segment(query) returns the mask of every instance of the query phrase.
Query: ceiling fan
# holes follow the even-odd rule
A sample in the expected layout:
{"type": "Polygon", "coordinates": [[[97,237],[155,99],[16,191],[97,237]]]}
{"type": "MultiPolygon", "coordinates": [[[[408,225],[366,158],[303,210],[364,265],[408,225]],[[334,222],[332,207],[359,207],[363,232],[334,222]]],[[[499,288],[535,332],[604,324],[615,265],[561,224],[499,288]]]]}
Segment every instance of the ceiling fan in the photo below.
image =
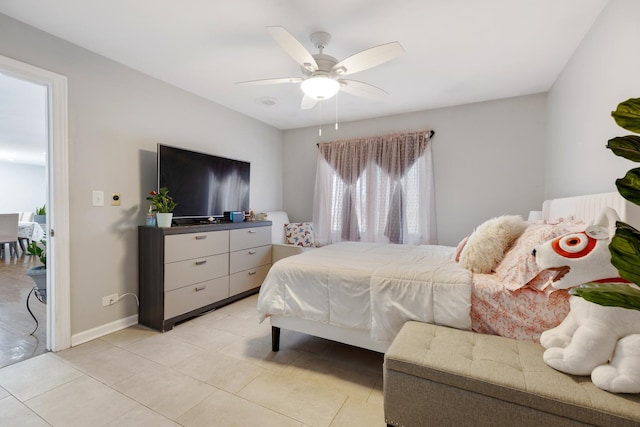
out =
{"type": "Polygon", "coordinates": [[[331,34],[324,32],[316,32],[311,34],[310,38],[315,47],[320,51],[316,54],[312,54],[293,36],[283,26],[268,26],[268,30],[273,39],[280,45],[291,58],[301,65],[303,77],[291,77],[267,79],[239,82],[240,85],[262,85],[292,83],[300,83],[304,95],[301,104],[301,109],[309,109],[314,107],[318,101],[332,98],[339,90],[357,96],[375,99],[379,99],[389,94],[382,89],[364,82],[348,79],[342,77],[375,67],[391,60],[403,54],[404,50],[399,42],[392,42],[370,48],[355,54],[341,61],[329,55],[323,53],[331,38],[331,34]]]}

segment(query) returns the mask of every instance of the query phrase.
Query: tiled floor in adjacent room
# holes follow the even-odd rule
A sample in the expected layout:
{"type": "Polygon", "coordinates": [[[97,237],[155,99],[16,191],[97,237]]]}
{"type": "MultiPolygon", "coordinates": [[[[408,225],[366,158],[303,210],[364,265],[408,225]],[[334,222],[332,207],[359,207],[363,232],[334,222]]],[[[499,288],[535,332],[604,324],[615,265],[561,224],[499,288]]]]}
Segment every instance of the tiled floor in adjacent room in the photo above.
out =
{"type": "Polygon", "coordinates": [[[384,426],[382,390],[382,354],[368,351],[289,331],[282,331],[280,352],[271,352],[269,323],[257,324],[256,308],[257,296],[253,296],[176,326],[173,330],[163,334],[140,326],[132,327],[64,351],[44,354],[0,369],[0,425],[13,426],[244,426],[384,426]]]}

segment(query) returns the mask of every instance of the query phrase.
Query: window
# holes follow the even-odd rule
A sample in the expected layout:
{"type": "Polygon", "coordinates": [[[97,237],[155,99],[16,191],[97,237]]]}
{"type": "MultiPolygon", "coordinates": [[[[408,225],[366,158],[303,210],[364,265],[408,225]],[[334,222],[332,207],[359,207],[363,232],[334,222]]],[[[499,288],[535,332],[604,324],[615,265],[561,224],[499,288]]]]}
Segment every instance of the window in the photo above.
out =
{"type": "Polygon", "coordinates": [[[431,131],[353,140],[339,141],[319,144],[319,150],[314,211],[314,223],[319,240],[324,244],[339,242],[343,240],[416,244],[436,242],[433,199],[433,178],[430,141],[431,131]]]}

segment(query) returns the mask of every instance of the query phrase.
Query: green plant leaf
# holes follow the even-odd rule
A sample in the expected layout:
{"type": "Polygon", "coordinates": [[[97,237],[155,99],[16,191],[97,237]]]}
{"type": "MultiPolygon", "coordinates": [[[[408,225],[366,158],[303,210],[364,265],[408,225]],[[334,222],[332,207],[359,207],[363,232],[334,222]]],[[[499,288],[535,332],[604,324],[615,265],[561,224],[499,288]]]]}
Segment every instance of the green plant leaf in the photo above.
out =
{"type": "Polygon", "coordinates": [[[622,157],[635,162],[640,162],[640,136],[636,135],[627,135],[629,136],[617,137],[609,140],[608,143],[607,148],[612,150],[615,155],[622,157]]]}
{"type": "Polygon", "coordinates": [[[618,221],[616,224],[616,231],[609,245],[609,250],[611,254],[611,262],[618,271],[620,276],[637,284],[640,284],[640,232],[631,226],[623,222],[618,221]]]}
{"type": "Polygon", "coordinates": [[[37,242],[33,241],[30,242],[26,249],[27,253],[31,255],[37,256],[46,268],[47,257],[46,246],[46,240],[42,239],[39,245],[37,242]]]}
{"type": "Polygon", "coordinates": [[[624,177],[616,180],[616,186],[619,192],[624,198],[637,205],[640,205],[640,168],[636,168],[628,171],[624,177]]]}
{"type": "Polygon", "coordinates": [[[635,133],[640,133],[640,98],[631,98],[619,104],[616,110],[612,112],[612,116],[618,125],[625,129],[635,133]]]}
{"type": "Polygon", "coordinates": [[[588,301],[605,306],[620,307],[630,309],[640,310],[640,289],[624,283],[586,283],[570,290],[570,294],[581,297],[588,301]]]}

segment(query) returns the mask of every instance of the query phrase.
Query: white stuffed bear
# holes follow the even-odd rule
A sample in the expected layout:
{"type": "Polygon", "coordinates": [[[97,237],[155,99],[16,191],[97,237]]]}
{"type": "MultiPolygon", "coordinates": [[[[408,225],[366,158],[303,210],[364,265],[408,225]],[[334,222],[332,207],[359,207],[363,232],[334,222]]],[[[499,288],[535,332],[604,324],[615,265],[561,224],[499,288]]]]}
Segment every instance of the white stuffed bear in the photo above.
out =
{"type": "MultiPolygon", "coordinates": [[[[540,343],[547,349],[543,356],[544,361],[556,370],[575,375],[591,375],[592,381],[598,388],[617,393],[640,393],[640,311],[615,307],[605,307],[573,295],[570,299],[570,312],[560,325],[541,334],[540,343]]],[[[628,282],[618,277],[618,272],[612,264],[608,246],[615,231],[615,222],[619,218],[613,209],[607,208],[593,226],[588,226],[584,232],[568,234],[546,242],[533,251],[540,269],[551,269],[559,271],[551,286],[560,289],[567,289],[588,282],[603,281],[628,282]]]]}

